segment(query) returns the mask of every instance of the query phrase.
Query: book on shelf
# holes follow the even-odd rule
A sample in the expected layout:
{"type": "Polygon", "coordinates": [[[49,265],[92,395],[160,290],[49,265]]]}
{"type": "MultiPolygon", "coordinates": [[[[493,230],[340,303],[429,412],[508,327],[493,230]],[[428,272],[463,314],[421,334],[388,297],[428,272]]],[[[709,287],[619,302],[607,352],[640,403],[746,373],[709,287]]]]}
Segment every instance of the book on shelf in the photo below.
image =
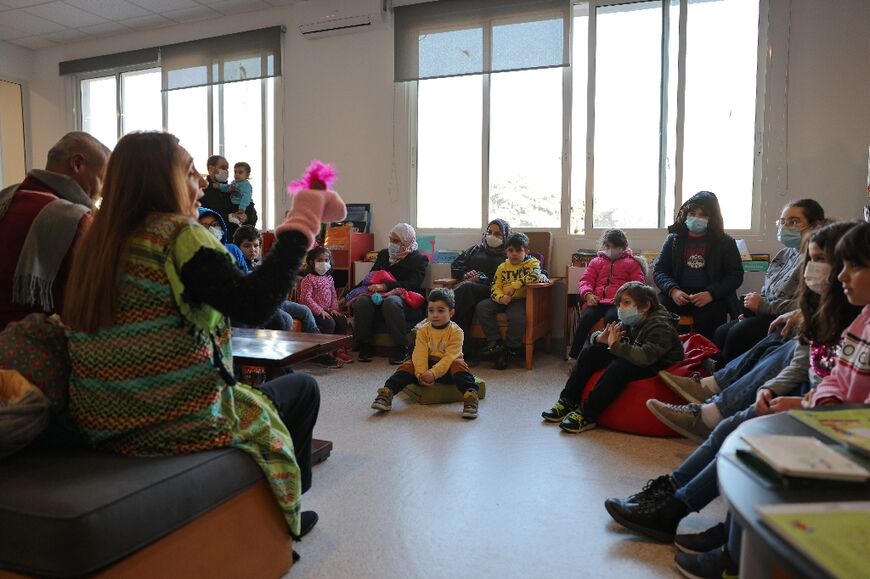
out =
{"type": "Polygon", "coordinates": [[[842,578],[866,578],[870,569],[870,502],[864,501],[846,502],[795,503],[758,506],[757,510],[762,522],[778,536],[833,577],[842,578]]]}
{"type": "Polygon", "coordinates": [[[435,258],[437,241],[435,236],[420,236],[418,235],[416,239],[418,246],[418,250],[428,258],[430,263],[434,263],[435,258]]]}
{"type": "Polygon", "coordinates": [[[855,462],[831,448],[815,437],[771,434],[760,434],[758,435],[743,435],[742,439],[750,448],[753,455],[760,459],[780,475],[790,477],[860,482],[870,480],[870,472],[855,462]]]}
{"type": "Polygon", "coordinates": [[[788,414],[829,438],[844,444],[850,449],[866,456],[870,456],[870,407],[836,410],[790,410],[788,414]]]}

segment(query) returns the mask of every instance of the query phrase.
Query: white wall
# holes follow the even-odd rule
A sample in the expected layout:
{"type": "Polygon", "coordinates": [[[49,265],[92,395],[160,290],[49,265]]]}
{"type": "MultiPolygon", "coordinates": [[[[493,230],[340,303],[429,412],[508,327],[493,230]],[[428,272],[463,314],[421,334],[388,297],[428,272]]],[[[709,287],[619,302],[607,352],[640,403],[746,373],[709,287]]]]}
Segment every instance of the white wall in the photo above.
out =
{"type": "MultiPolygon", "coordinates": [[[[19,157],[23,152],[25,167],[28,169],[33,167],[30,129],[29,104],[29,86],[34,73],[34,51],[16,46],[0,41],[0,79],[21,85],[21,93],[24,122],[24,150],[11,153],[16,159],[9,161],[16,166],[20,161],[19,157]]],[[[6,119],[14,118],[17,123],[17,114],[9,115],[10,109],[6,107],[18,107],[19,103],[13,98],[17,102],[6,102],[0,103],[4,109],[6,119]]],[[[4,174],[3,178],[4,182],[10,182],[11,174],[4,174]]],[[[14,129],[6,126],[2,128],[7,134],[14,129]]],[[[17,147],[20,143],[17,137],[14,140],[17,147]]],[[[7,156],[11,154],[7,149],[3,154],[7,156]]],[[[5,141],[6,145],[13,141],[5,141]]]]}
{"type": "MultiPolygon", "coordinates": [[[[405,91],[392,83],[392,29],[388,27],[360,33],[317,39],[303,39],[293,26],[289,8],[274,9],[221,20],[219,28],[209,21],[37,51],[29,98],[34,122],[32,129],[34,152],[39,159],[62,133],[70,128],[64,84],[57,74],[58,61],[104,54],[285,23],[283,125],[276,130],[280,183],[293,179],[313,157],[334,161],[343,175],[337,187],[348,201],[373,202],[376,246],[384,246],[388,230],[395,222],[410,220],[405,91]]],[[[867,148],[870,143],[870,108],[866,97],[870,92],[870,37],[865,30],[870,18],[870,3],[865,0],[771,0],[772,39],[776,57],[771,66],[767,99],[770,109],[765,125],[770,137],[766,145],[765,178],[762,185],[761,222],[764,226],[757,236],[747,237],[754,251],[775,251],[777,246],[771,224],[785,200],[806,196],[817,197],[832,216],[857,217],[865,199],[867,148]]],[[[594,241],[557,235],[554,264],[565,264],[576,247],[594,245],[594,241]]],[[[440,247],[462,248],[480,238],[478,234],[439,236],[440,247]]],[[[633,239],[636,249],[658,249],[663,236],[633,239]]],[[[283,186],[278,187],[280,208],[284,200],[283,186]]]]}

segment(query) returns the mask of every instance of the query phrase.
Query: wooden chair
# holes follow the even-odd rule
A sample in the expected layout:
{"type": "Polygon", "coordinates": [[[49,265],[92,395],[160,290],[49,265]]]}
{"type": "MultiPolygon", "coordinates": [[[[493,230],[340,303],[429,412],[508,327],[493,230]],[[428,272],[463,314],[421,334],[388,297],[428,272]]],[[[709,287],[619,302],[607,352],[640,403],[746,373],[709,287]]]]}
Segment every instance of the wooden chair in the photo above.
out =
{"type": "MultiPolygon", "coordinates": [[[[522,344],[524,348],[525,368],[532,369],[534,345],[541,338],[545,338],[545,350],[550,353],[552,342],[553,282],[549,281],[542,283],[527,284],[526,289],[526,329],[522,344]]],[[[531,232],[526,235],[530,238],[530,252],[541,254],[544,268],[549,267],[553,243],[551,232],[531,232]]],[[[507,315],[501,312],[497,317],[499,332],[504,340],[507,329],[507,315]]],[[[470,329],[470,337],[475,338],[485,338],[479,324],[475,322],[470,329]]]]}

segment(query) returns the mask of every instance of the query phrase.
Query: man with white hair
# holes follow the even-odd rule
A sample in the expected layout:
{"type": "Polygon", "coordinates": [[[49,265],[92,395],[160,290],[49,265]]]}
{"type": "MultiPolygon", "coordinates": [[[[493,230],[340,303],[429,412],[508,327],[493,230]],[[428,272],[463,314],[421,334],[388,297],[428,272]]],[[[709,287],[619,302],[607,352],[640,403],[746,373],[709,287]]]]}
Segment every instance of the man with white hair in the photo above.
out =
{"type": "Polygon", "coordinates": [[[65,285],[76,240],[90,222],[94,202],[100,197],[105,170],[110,150],[87,132],[70,132],[59,140],[48,152],[45,170],[31,169],[23,182],[4,189],[0,194],[0,245],[3,249],[0,259],[0,331],[10,322],[19,320],[32,312],[54,313],[61,310],[65,285]]]}

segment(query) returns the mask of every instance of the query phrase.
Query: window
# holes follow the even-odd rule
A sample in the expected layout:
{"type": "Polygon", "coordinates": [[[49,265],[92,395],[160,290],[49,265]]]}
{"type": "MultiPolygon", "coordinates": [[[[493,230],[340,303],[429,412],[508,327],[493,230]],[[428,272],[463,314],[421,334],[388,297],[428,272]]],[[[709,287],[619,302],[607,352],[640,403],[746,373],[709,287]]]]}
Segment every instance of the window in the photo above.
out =
{"type": "Polygon", "coordinates": [[[274,166],[272,149],[274,141],[274,127],[264,128],[267,120],[273,123],[274,91],[274,78],[259,79],[167,91],[165,101],[161,87],[161,68],[148,68],[80,80],[81,108],[81,129],[97,137],[110,148],[114,147],[120,137],[132,131],[165,130],[174,134],[193,157],[198,171],[205,173],[207,159],[213,154],[223,155],[230,161],[230,175],[234,162],[245,161],[252,166],[253,199],[261,218],[259,227],[274,227],[274,166]],[[166,102],[166,122],[164,127],[163,111],[166,102]]]}
{"type": "MultiPolygon", "coordinates": [[[[422,229],[480,228],[493,217],[503,217],[516,227],[562,229],[578,236],[602,228],[659,229],[669,226],[681,201],[702,189],[717,193],[728,229],[751,229],[754,196],[759,26],[759,0],[590,0],[573,3],[570,69],[546,68],[416,80],[416,165],[416,224],[422,229]],[[461,212],[443,212],[444,207],[463,207],[461,212]]],[[[421,70],[430,57],[422,40],[418,51],[421,70]]]]}
{"type": "Polygon", "coordinates": [[[266,228],[275,225],[274,184],[275,180],[274,139],[275,77],[280,75],[282,26],[206,38],[200,40],[83,59],[60,62],[61,75],[75,75],[80,97],[78,124],[113,149],[119,138],[132,131],[163,130],[173,133],[192,156],[198,170],[205,173],[207,159],[214,154],[226,157],[231,167],[238,162],[247,162],[251,167],[253,198],[260,216],[259,226],[266,228]]]}

